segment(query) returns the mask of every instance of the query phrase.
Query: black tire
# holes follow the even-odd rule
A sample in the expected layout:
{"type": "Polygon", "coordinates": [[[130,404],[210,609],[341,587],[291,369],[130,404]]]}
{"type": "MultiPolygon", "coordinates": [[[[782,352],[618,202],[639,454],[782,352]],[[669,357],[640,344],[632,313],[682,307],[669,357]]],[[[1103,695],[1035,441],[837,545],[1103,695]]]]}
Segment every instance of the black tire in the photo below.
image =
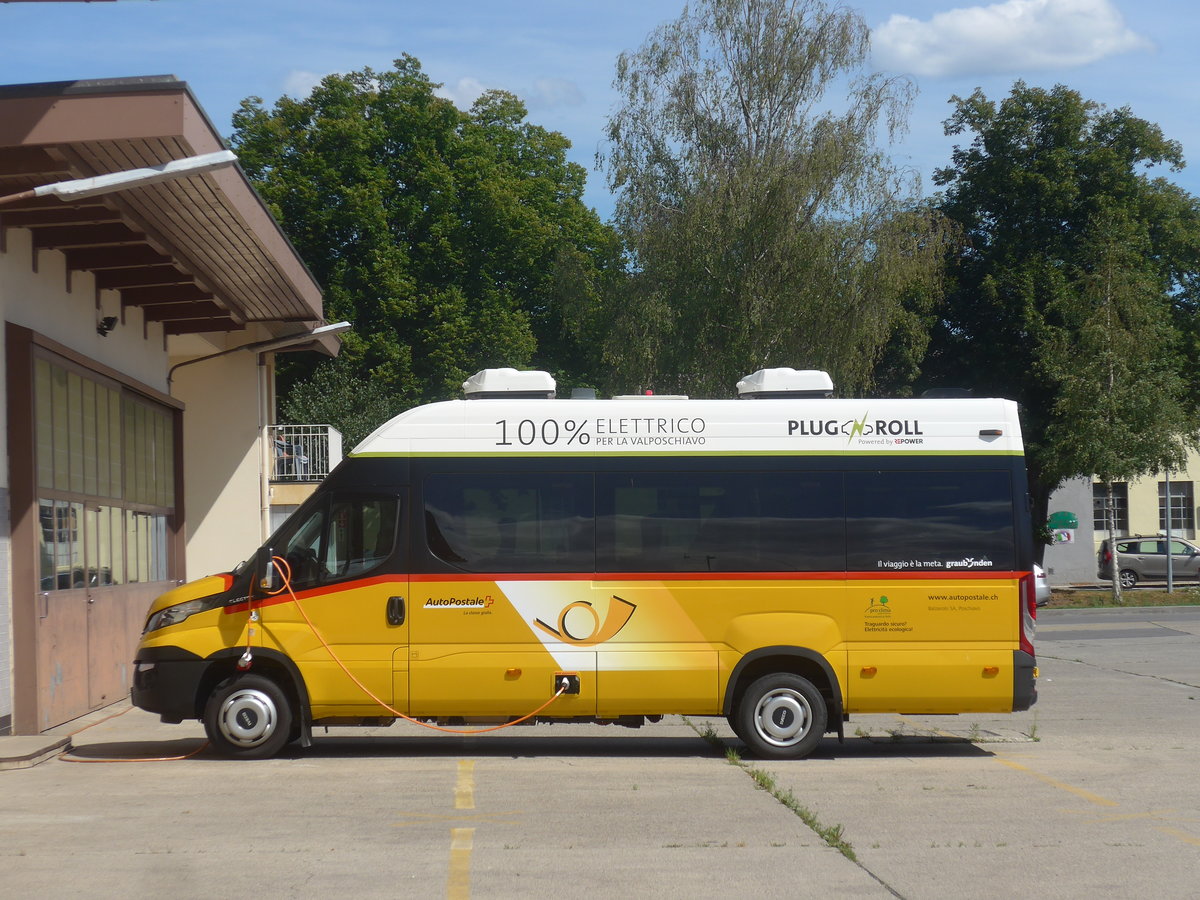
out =
{"type": "Polygon", "coordinates": [[[1122,589],[1131,589],[1137,585],[1138,581],[1138,576],[1134,571],[1127,569],[1121,569],[1119,576],[1122,589]]]}
{"type": "Polygon", "coordinates": [[[227,679],[217,686],[206,705],[204,723],[207,735],[215,751],[222,756],[243,759],[261,759],[273,757],[290,741],[296,716],[286,695],[276,682],[267,677],[254,674],[240,674],[227,679]]]}
{"type": "Polygon", "coordinates": [[[804,677],[788,673],[775,673],[758,678],[744,692],[734,713],[735,731],[755,757],[767,759],[798,759],[808,756],[816,747],[825,732],[828,714],[826,702],[817,688],[804,677]]]}
{"type": "Polygon", "coordinates": [[[731,729],[737,737],[745,742],[740,730],[741,727],[736,712],[726,717],[729,725],[731,729]]]}

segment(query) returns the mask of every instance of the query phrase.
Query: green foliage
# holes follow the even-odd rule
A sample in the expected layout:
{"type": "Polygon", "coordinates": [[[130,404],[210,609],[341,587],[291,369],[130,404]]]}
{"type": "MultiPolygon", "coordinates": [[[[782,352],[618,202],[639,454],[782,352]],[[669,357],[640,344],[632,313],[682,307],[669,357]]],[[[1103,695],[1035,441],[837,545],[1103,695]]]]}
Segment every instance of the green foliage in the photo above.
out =
{"type": "MultiPolygon", "coordinates": [[[[305,100],[282,97],[269,111],[257,97],[245,100],[235,118],[232,142],[244,168],[325,290],[327,318],[351,320],[355,329],[343,338],[344,367],[336,376],[374,385],[400,407],[459,394],[464,377],[485,366],[540,366],[579,382],[595,380],[599,354],[585,325],[601,282],[621,269],[617,239],[581,201],[585,171],[565,158],[569,143],[562,135],[525,122],[525,106],[512,94],[485,92],[466,113],[439,96],[415,59],[405,56],[387,72],[362,71],[326,77],[305,100]]],[[[281,391],[314,373],[315,359],[281,365],[281,391]]]]}
{"type": "Polygon", "coordinates": [[[280,413],[280,421],[285,424],[330,424],[342,433],[344,450],[349,451],[379,425],[403,411],[403,405],[380,382],[359,376],[350,360],[341,357],[318,366],[312,375],[297,382],[284,400],[280,413]]]}
{"type": "Polygon", "coordinates": [[[951,165],[937,173],[936,182],[947,187],[940,209],[961,227],[965,242],[950,259],[952,285],[923,370],[927,383],[972,388],[979,395],[1008,397],[1020,401],[1036,520],[1043,519],[1049,494],[1063,479],[1079,475],[1126,479],[1177,463],[1196,432],[1195,404],[1188,399],[1196,381],[1185,360],[1194,334],[1195,273],[1200,262],[1200,212],[1196,200],[1147,170],[1155,166],[1182,167],[1181,148],[1152,124],[1133,116],[1128,109],[1109,110],[1060,85],[1049,92],[1018,82],[999,105],[977,91],[966,99],[954,97],[955,111],[945,124],[948,135],[974,134],[971,144],[954,148],[951,165]]]}
{"type": "Polygon", "coordinates": [[[893,136],[904,125],[912,92],[910,83],[862,73],[868,49],[868,27],[857,14],[813,0],[701,0],[650,35],[639,51],[619,57],[615,82],[622,103],[607,123],[608,151],[603,158],[611,188],[619,193],[615,219],[633,255],[633,276],[609,323],[608,355],[627,386],[653,386],[718,396],[730,393],[738,376],[764,366],[791,365],[829,369],[843,393],[865,389],[884,345],[905,315],[903,298],[934,297],[945,235],[938,215],[918,205],[916,180],[893,167],[875,143],[881,129],[893,136]],[[836,85],[848,88],[844,103],[827,96],[836,85]]]}

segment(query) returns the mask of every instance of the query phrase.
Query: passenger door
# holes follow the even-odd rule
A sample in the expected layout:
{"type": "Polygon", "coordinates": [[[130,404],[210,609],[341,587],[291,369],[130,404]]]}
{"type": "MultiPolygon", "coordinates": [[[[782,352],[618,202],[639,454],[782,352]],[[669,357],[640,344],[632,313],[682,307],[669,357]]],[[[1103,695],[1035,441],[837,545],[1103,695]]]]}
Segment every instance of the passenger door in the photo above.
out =
{"type": "Polygon", "coordinates": [[[287,524],[275,540],[274,554],[285,559],[290,570],[291,591],[284,590],[262,603],[263,643],[281,650],[298,665],[310,696],[314,718],[341,715],[387,715],[384,704],[406,711],[408,682],[398,674],[407,672],[408,618],[408,579],[402,513],[403,498],[396,493],[332,492],[319,496],[287,524]]]}
{"type": "Polygon", "coordinates": [[[1200,577],[1200,554],[1195,547],[1186,541],[1178,540],[1171,540],[1170,545],[1172,560],[1172,571],[1173,577],[1191,580],[1200,577]]]}
{"type": "Polygon", "coordinates": [[[1165,578],[1165,556],[1159,549],[1159,541],[1152,539],[1118,543],[1119,568],[1133,570],[1141,580],[1156,578],[1165,578]]]}

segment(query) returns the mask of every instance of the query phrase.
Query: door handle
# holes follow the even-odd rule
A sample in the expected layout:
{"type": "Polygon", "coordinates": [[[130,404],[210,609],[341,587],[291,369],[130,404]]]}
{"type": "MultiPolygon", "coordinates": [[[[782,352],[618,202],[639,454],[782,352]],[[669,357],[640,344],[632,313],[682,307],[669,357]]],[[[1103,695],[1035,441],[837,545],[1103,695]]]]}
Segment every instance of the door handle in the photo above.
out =
{"type": "Polygon", "coordinates": [[[388,599],[387,604],[387,621],[389,625],[395,626],[404,625],[406,613],[404,596],[393,596],[388,599]]]}

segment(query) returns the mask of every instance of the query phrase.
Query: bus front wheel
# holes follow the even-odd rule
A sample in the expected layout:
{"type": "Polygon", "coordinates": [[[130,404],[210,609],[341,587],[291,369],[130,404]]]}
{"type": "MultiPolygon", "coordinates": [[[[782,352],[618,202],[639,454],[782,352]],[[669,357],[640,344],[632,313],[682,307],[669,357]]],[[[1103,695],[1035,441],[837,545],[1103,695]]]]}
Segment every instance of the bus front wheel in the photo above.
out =
{"type": "Polygon", "coordinates": [[[276,755],[290,739],[294,716],[286,695],[276,682],[264,676],[253,674],[240,674],[227,679],[217,686],[206,705],[204,720],[206,733],[215,750],[222,756],[244,759],[264,759],[276,755]]]}
{"type": "Polygon", "coordinates": [[[807,679],[791,673],[775,673],[758,678],[750,685],[742,696],[735,714],[736,723],[734,730],[756,757],[772,759],[796,759],[805,757],[813,751],[825,732],[827,720],[827,706],[819,690],[807,679]]]}

